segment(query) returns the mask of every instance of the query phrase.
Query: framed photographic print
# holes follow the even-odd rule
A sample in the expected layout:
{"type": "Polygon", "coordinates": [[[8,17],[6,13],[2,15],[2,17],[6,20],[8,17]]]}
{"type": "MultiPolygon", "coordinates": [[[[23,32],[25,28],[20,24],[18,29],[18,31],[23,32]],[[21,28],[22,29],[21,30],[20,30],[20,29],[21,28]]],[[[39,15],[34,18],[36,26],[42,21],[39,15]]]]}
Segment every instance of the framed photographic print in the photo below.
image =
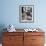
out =
{"type": "Polygon", "coordinates": [[[19,8],[19,18],[20,22],[27,22],[25,23],[30,22],[34,22],[34,5],[20,5],[19,8]]]}

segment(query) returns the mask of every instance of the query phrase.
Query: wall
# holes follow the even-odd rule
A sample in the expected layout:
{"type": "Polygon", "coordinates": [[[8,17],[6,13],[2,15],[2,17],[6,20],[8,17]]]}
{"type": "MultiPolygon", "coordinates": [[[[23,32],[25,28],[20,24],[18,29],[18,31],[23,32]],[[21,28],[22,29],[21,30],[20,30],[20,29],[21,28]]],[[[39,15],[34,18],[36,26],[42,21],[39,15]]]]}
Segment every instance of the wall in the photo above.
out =
{"type": "Polygon", "coordinates": [[[42,1],[44,0],[40,1],[42,0],[36,0],[35,2],[32,0],[1,0],[0,3],[1,1],[0,5],[1,3],[1,8],[0,21],[0,26],[2,24],[6,26],[10,24],[12,24],[17,28],[27,28],[31,27],[29,28],[34,27],[39,27],[39,25],[42,27],[46,28],[46,22],[43,20],[46,20],[46,12],[45,14],[46,10],[46,5],[45,7],[46,2],[45,4],[46,0],[42,1]],[[34,5],[34,23],[20,23],[19,20],[19,5],[34,5]]]}

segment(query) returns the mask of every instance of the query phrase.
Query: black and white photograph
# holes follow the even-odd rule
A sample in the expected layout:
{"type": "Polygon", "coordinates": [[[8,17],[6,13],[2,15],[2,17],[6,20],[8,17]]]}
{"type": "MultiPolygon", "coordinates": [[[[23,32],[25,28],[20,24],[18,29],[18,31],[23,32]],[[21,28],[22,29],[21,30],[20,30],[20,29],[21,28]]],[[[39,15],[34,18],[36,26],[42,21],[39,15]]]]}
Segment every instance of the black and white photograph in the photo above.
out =
{"type": "Polygon", "coordinates": [[[34,6],[32,5],[20,5],[19,9],[20,15],[20,22],[33,22],[34,20],[33,21],[34,15],[34,6]]]}

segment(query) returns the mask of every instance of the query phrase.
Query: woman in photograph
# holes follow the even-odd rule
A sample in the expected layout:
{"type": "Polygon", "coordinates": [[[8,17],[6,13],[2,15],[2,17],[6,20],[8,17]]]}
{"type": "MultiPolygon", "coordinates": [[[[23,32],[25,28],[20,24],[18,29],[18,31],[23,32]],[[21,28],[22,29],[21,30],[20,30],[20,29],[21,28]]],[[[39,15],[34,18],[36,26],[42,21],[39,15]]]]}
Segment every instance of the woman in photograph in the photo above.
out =
{"type": "Polygon", "coordinates": [[[26,8],[27,7],[22,7],[22,20],[25,20],[23,21],[27,20],[26,8]]]}

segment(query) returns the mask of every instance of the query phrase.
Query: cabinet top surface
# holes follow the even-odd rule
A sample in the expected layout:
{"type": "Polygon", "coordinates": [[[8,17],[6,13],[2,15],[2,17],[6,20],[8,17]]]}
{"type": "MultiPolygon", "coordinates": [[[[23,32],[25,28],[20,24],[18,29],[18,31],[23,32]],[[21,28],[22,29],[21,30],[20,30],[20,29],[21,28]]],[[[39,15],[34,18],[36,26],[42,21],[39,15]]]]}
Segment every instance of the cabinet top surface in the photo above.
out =
{"type": "MultiPolygon", "coordinates": [[[[26,32],[24,29],[16,29],[16,31],[14,32],[9,32],[10,33],[12,33],[21,32],[19,33],[23,32],[28,33],[28,32],[31,33],[39,33],[43,32],[43,33],[45,32],[40,30],[38,31],[28,31],[26,32]]],[[[8,32],[7,30],[7,34],[8,32]]]]}

